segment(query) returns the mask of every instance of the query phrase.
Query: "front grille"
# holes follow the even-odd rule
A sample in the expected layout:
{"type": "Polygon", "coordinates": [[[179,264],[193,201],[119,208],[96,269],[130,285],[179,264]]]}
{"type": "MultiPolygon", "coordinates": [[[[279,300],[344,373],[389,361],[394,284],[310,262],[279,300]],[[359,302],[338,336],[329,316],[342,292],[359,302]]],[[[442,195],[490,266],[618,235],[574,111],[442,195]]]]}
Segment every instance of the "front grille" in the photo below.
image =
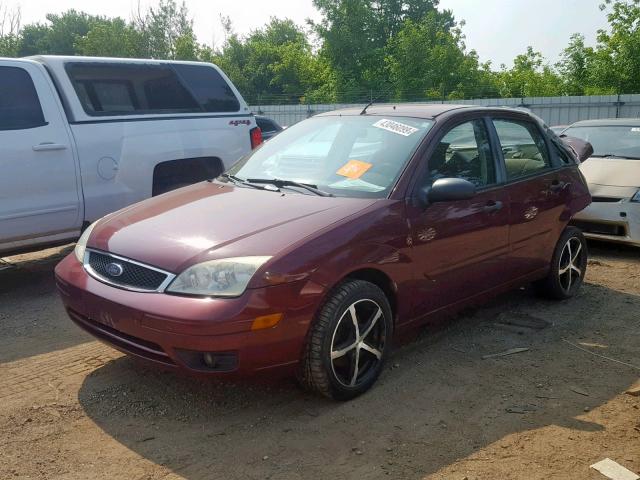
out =
{"type": "Polygon", "coordinates": [[[168,278],[170,274],[126,260],[104,253],[88,250],[88,265],[92,272],[96,274],[98,279],[126,288],[148,291],[157,291],[168,278]],[[117,264],[116,270],[120,275],[111,273],[108,266],[112,264],[117,264]]]}
{"type": "Polygon", "coordinates": [[[610,223],[604,223],[588,221],[575,221],[575,220],[570,223],[586,233],[599,234],[603,235],[618,236],[622,237],[626,236],[626,231],[624,226],[622,225],[610,223]]]}

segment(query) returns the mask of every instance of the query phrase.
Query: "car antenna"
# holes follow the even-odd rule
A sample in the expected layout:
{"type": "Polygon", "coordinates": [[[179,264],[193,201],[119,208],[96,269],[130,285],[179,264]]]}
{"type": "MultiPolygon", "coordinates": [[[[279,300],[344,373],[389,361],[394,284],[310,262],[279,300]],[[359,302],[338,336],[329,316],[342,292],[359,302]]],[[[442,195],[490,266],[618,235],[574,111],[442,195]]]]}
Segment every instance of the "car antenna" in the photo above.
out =
{"type": "Polygon", "coordinates": [[[360,115],[365,115],[367,111],[367,109],[390,91],[390,89],[388,89],[380,94],[375,98],[370,101],[363,109],[360,113],[360,115]]]}
{"type": "Polygon", "coordinates": [[[374,102],[374,100],[371,100],[363,109],[360,113],[360,115],[365,115],[367,110],[374,102]]]}

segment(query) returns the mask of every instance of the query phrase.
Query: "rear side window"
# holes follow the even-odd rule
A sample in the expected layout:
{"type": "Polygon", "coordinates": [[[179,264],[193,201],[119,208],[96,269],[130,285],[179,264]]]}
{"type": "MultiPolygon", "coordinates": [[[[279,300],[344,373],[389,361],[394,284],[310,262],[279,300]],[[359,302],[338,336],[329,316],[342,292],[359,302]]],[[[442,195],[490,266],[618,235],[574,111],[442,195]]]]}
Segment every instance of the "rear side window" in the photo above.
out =
{"type": "Polygon", "coordinates": [[[544,138],[537,127],[532,123],[524,121],[498,119],[493,121],[500,141],[506,168],[507,181],[541,172],[551,167],[549,156],[544,138]]]}
{"type": "Polygon", "coordinates": [[[42,126],[46,124],[41,106],[31,77],[24,69],[15,67],[0,67],[0,130],[15,130],[32,128],[42,126]]]}
{"type": "Polygon", "coordinates": [[[107,115],[193,113],[238,111],[240,107],[237,99],[226,82],[214,68],[195,65],[175,65],[91,63],[69,63],[66,68],[75,89],[86,113],[94,116],[107,115]]]}
{"type": "Polygon", "coordinates": [[[229,85],[214,68],[207,66],[183,64],[174,64],[172,66],[184,82],[185,84],[205,111],[210,112],[235,112],[240,110],[240,105],[238,100],[229,85]]]}

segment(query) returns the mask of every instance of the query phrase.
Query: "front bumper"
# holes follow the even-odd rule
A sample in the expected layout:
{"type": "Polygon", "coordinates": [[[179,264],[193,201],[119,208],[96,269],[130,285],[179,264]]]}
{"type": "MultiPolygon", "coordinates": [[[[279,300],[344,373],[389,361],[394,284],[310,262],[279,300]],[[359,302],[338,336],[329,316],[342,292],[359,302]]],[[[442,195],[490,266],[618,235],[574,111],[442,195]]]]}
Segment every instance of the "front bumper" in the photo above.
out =
{"type": "Polygon", "coordinates": [[[585,209],[574,216],[571,223],[582,229],[587,238],[602,240],[626,244],[640,246],[640,203],[629,202],[627,199],[616,201],[594,201],[585,209]]]}
{"type": "Polygon", "coordinates": [[[300,359],[308,328],[325,291],[322,287],[306,280],[246,291],[241,297],[228,299],[187,297],[160,293],[142,293],[120,289],[103,283],[88,275],[72,253],[60,262],[55,270],[57,286],[68,314],[75,323],[99,339],[124,352],[170,369],[185,370],[194,373],[226,375],[231,374],[248,374],[270,369],[293,367],[300,359]],[[284,316],[275,327],[251,331],[254,318],[281,312],[284,316]],[[203,353],[212,353],[219,359],[215,368],[203,362],[203,353]]]}

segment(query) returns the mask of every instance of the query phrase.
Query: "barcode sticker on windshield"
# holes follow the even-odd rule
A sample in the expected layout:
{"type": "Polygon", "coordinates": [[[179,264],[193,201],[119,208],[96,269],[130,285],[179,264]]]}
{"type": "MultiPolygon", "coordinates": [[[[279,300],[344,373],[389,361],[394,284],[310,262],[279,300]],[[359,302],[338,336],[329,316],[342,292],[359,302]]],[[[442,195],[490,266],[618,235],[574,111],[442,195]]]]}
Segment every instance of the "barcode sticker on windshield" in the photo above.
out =
{"type": "Polygon", "coordinates": [[[419,129],[402,123],[387,119],[382,119],[373,124],[373,126],[379,128],[398,134],[405,136],[409,136],[414,133],[418,131],[419,129]]]}
{"type": "Polygon", "coordinates": [[[640,128],[638,127],[632,127],[631,130],[631,132],[636,133],[640,133],[640,128]]]}

